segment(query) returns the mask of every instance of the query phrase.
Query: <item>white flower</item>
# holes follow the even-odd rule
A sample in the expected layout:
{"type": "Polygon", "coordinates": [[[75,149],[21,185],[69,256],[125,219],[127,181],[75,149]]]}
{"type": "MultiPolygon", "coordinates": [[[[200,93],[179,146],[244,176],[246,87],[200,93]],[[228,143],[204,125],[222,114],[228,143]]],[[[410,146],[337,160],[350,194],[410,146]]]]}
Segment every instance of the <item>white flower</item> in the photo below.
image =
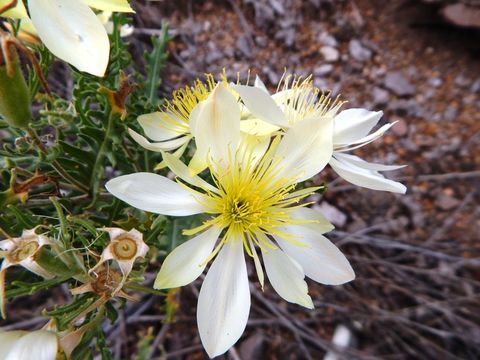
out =
{"type": "MultiPolygon", "coordinates": [[[[100,20],[90,7],[101,10],[123,12],[133,12],[127,0],[28,0],[28,6],[31,22],[37,34],[45,45],[54,55],[71,64],[80,70],[98,76],[104,75],[109,59],[110,46],[107,31],[100,20]]],[[[28,18],[27,12],[22,1],[18,0],[16,7],[1,15],[23,18],[28,18]]],[[[11,0],[0,0],[0,8],[8,4],[11,0]]]]}
{"type": "MultiPolygon", "coordinates": [[[[173,99],[164,106],[163,111],[146,114],[139,116],[138,120],[147,137],[155,142],[151,142],[146,138],[129,128],[129,133],[136,142],[146,149],[157,152],[174,151],[175,157],[180,157],[197,133],[207,131],[210,127],[213,131],[222,132],[221,136],[229,137],[231,147],[254,147],[253,151],[264,152],[270,140],[270,136],[254,136],[246,132],[238,132],[242,115],[237,103],[237,99],[228,84],[224,74],[221,81],[217,83],[211,74],[207,74],[207,79],[205,83],[197,80],[194,85],[174,92],[173,99]],[[216,112],[217,116],[209,116],[208,112],[216,112]]],[[[189,165],[190,170],[194,173],[199,173],[207,167],[208,151],[228,151],[227,147],[221,149],[214,145],[210,147],[210,139],[196,141],[197,149],[189,165]]],[[[216,138],[216,134],[212,132],[212,139],[216,138]]],[[[158,168],[164,167],[163,161],[158,168]]]]}
{"type": "Polygon", "coordinates": [[[183,286],[198,278],[210,260],[216,256],[201,287],[197,309],[197,320],[201,340],[210,358],[224,353],[238,340],[246,327],[250,306],[250,295],[244,251],[253,258],[259,280],[263,287],[264,273],[257,251],[260,250],[268,279],[279,295],[288,301],[313,309],[304,276],[324,284],[337,285],[353,280],[354,273],[347,259],[323,234],[333,228],[319,213],[305,207],[298,202],[316,190],[312,188],[294,191],[296,184],[318,173],[328,163],[332,153],[332,119],[323,121],[305,121],[286,132],[283,138],[275,138],[266,152],[255,151],[247,146],[244,150],[238,144],[239,122],[237,103],[230,104],[228,100],[221,105],[215,102],[206,102],[197,110],[201,113],[192,129],[203,129],[195,133],[198,150],[209,153],[208,165],[214,185],[191,173],[187,167],[173,155],[164,152],[164,161],[182,182],[178,183],[156,174],[138,173],[122,176],[109,181],[106,185],[107,190],[120,199],[139,209],[165,215],[182,216],[204,213],[211,215],[202,225],[184,233],[195,237],[176,248],[165,260],[153,287],[160,289],[183,286]],[[225,116],[229,117],[227,123],[220,122],[225,116]],[[315,145],[319,152],[308,151],[315,145]]]}
{"type": "Polygon", "coordinates": [[[38,265],[35,259],[35,255],[40,251],[43,246],[50,245],[54,245],[53,241],[45,236],[36,234],[34,229],[29,230],[24,230],[21,237],[7,239],[0,241],[0,250],[1,248],[0,257],[4,257],[0,270],[0,308],[1,314],[5,319],[5,280],[6,270],[12,266],[19,265],[44,278],[49,279],[53,278],[55,274],[52,274],[38,265]]]}
{"type": "Polygon", "coordinates": [[[45,330],[31,331],[33,332],[21,331],[8,331],[4,332],[0,331],[0,360],[29,360],[33,359],[44,360],[55,360],[61,351],[57,335],[53,332],[45,330]]]}
{"type": "MultiPolygon", "coordinates": [[[[336,172],[346,180],[356,185],[376,190],[381,190],[401,193],[405,193],[406,187],[400,183],[385,178],[378,172],[398,169],[404,166],[392,166],[369,163],[353,155],[343,153],[361,147],[381,137],[394,124],[386,124],[368,136],[368,134],[381,118],[383,112],[373,112],[363,109],[350,109],[337,113],[342,103],[337,101],[333,101],[327,96],[321,95],[319,90],[313,86],[310,77],[303,80],[287,75],[282,80],[279,86],[281,90],[271,96],[261,81],[257,76],[254,86],[237,85],[231,84],[232,88],[239,93],[242,100],[251,115],[249,133],[258,133],[273,132],[279,129],[287,129],[297,126],[303,122],[315,119],[322,121],[326,118],[334,117],[333,138],[333,155],[329,163],[336,172]]],[[[314,146],[310,151],[314,152],[318,150],[314,146]]],[[[247,123],[242,121],[242,125],[247,123]]]]}

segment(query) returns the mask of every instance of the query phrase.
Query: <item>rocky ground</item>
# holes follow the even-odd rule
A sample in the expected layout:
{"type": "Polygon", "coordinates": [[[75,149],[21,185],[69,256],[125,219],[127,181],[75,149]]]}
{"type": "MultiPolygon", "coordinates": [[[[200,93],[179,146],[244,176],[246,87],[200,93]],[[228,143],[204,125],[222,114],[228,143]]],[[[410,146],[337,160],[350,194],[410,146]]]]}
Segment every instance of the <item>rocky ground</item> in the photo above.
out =
{"type": "MultiPolygon", "coordinates": [[[[230,76],[258,74],[272,90],[285,70],[303,76],[312,74],[316,85],[348,101],[347,107],[361,107],[384,111],[383,122],[398,122],[384,139],[358,150],[357,154],[370,161],[409,165],[403,169],[387,175],[408,185],[407,195],[395,195],[358,188],[340,180],[329,169],[316,181],[329,183],[329,192],[314,205],[330,218],[337,228],[330,236],[352,262],[358,279],[342,287],[329,287],[308,282],[316,310],[311,311],[283,302],[268,285],[263,295],[257,283],[252,286],[252,309],[249,323],[242,339],[224,358],[237,359],[319,359],[329,352],[329,359],[475,359],[480,357],[480,319],[478,310],[480,283],[480,210],[478,206],[480,175],[480,29],[448,26],[438,11],[438,6],[420,5],[418,1],[346,0],[331,1],[325,0],[165,0],[158,2],[140,2],[136,4],[135,33],[131,39],[133,52],[139,54],[148,43],[150,35],[158,33],[161,21],[169,21],[174,38],[169,47],[170,57],[163,75],[162,93],[168,97],[172,90],[190,83],[207,72],[218,74],[224,69],[230,76]],[[331,344],[341,345],[339,337],[348,345],[344,350],[331,344]]],[[[150,358],[205,359],[197,333],[195,318],[196,299],[200,286],[200,281],[178,292],[179,307],[173,323],[160,323],[163,305],[158,298],[149,297],[125,309],[120,325],[109,330],[109,339],[117,359],[133,357],[141,339],[151,335],[155,345],[150,352],[150,358]]]]}
{"type": "MultiPolygon", "coordinates": [[[[404,182],[409,188],[407,195],[401,196],[361,189],[336,179],[332,172],[318,179],[329,183],[329,190],[316,206],[331,218],[337,227],[332,236],[352,260],[359,278],[351,284],[334,288],[309,283],[316,310],[312,312],[284,303],[269,288],[264,295],[254,286],[251,320],[242,340],[226,357],[236,359],[297,359],[320,358],[332,348],[332,337],[344,335],[349,346],[343,356],[347,358],[418,359],[478,358],[480,329],[478,316],[479,286],[479,211],[480,75],[480,33],[478,29],[454,27],[445,22],[439,7],[412,1],[359,0],[355,1],[276,0],[180,1],[138,5],[137,32],[139,38],[157,28],[161,19],[169,21],[175,37],[170,46],[171,57],[164,75],[164,94],[208,72],[218,73],[225,69],[228,75],[245,77],[249,69],[274,89],[284,70],[306,76],[312,73],[316,85],[348,100],[347,107],[362,107],[384,111],[384,122],[399,122],[383,140],[357,151],[365,159],[386,163],[408,164],[407,168],[388,175],[404,182]]],[[[196,295],[199,283],[180,292],[181,309],[175,323],[163,326],[158,341],[165,353],[193,359],[203,358],[194,325],[196,295]]]]}

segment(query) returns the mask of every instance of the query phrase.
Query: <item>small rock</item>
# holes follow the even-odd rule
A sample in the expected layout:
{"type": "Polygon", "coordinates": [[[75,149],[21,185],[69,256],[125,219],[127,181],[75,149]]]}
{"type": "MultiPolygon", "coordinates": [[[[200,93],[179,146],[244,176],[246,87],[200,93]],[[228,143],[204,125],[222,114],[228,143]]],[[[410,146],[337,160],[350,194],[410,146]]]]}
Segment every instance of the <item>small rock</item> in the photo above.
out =
{"type": "Polygon", "coordinates": [[[326,80],[322,78],[318,78],[318,77],[313,79],[313,85],[317,88],[321,90],[325,90],[329,88],[329,84],[328,84],[327,80],[326,80]]]}
{"type": "Polygon", "coordinates": [[[324,201],[323,201],[318,205],[313,205],[312,209],[319,212],[325,216],[330,222],[336,226],[341,227],[343,227],[346,223],[347,219],[347,215],[346,215],[337,208],[330,204],[324,201]]]}
{"type": "Polygon", "coordinates": [[[314,75],[317,76],[323,76],[327,75],[332,72],[333,68],[333,65],[329,64],[325,64],[321,65],[317,68],[314,71],[314,75]]]}
{"type": "Polygon", "coordinates": [[[480,8],[479,8],[473,4],[470,6],[461,2],[456,2],[456,3],[444,7],[441,11],[444,18],[455,25],[463,27],[473,27],[480,28],[480,8]]]}
{"type": "Polygon", "coordinates": [[[288,47],[292,47],[295,43],[297,36],[297,35],[296,31],[294,27],[290,27],[281,30],[277,32],[276,36],[275,34],[275,39],[279,40],[283,40],[286,46],[288,47]]]}
{"type": "Polygon", "coordinates": [[[398,115],[403,116],[408,116],[423,117],[424,113],[423,107],[418,104],[414,99],[407,100],[403,99],[397,99],[388,103],[388,107],[389,107],[391,111],[398,115]]]}
{"type": "Polygon", "coordinates": [[[428,80],[428,84],[433,87],[436,88],[440,87],[443,83],[442,79],[441,79],[437,77],[433,77],[435,78],[431,78],[428,80]]]}
{"type": "Polygon", "coordinates": [[[404,136],[408,134],[408,125],[405,120],[402,119],[397,117],[392,117],[391,121],[397,121],[393,127],[392,126],[392,130],[396,135],[400,136],[404,136]]]}
{"type": "Polygon", "coordinates": [[[458,75],[455,79],[454,81],[456,85],[463,88],[467,87],[470,83],[470,79],[466,77],[463,75],[458,75]]]}
{"type": "Polygon", "coordinates": [[[334,36],[333,36],[326,32],[321,32],[317,39],[317,41],[326,46],[336,47],[338,43],[334,36]]]}
{"type": "Polygon", "coordinates": [[[475,94],[480,94],[480,78],[478,79],[472,84],[471,88],[471,92],[475,94]]]}
{"type": "Polygon", "coordinates": [[[444,110],[443,116],[444,120],[451,122],[455,121],[458,115],[458,111],[456,107],[450,106],[449,105],[445,111],[444,110]]]}
{"type": "Polygon", "coordinates": [[[236,42],[236,48],[247,58],[251,58],[253,54],[252,51],[251,47],[246,37],[244,36],[242,36],[238,38],[236,42]]]}
{"type": "Polygon", "coordinates": [[[415,94],[415,87],[404,77],[402,73],[398,72],[389,72],[386,76],[384,82],[384,86],[399,96],[409,96],[415,94]]]}
{"type": "Polygon", "coordinates": [[[436,205],[441,209],[446,211],[451,210],[456,207],[460,204],[460,200],[457,199],[451,196],[441,194],[436,201],[436,205]]]}
{"type": "Polygon", "coordinates": [[[223,56],[220,52],[216,51],[212,52],[210,52],[206,55],[205,60],[206,64],[211,64],[222,58],[223,58],[223,56]]]}
{"type": "Polygon", "coordinates": [[[352,39],[349,44],[349,52],[352,57],[356,60],[361,62],[365,62],[371,59],[372,54],[371,50],[363,46],[363,45],[360,41],[356,39],[352,39]]]}
{"type": "Polygon", "coordinates": [[[339,51],[335,48],[330,46],[324,46],[320,48],[320,52],[323,56],[325,61],[330,62],[335,62],[339,60],[340,55],[339,51]]]}
{"type": "Polygon", "coordinates": [[[267,38],[264,36],[256,36],[255,39],[256,44],[260,47],[263,48],[267,46],[268,42],[267,38]]]}
{"type": "Polygon", "coordinates": [[[379,87],[375,87],[372,92],[373,102],[374,105],[384,105],[388,103],[389,99],[389,92],[379,87]]]}

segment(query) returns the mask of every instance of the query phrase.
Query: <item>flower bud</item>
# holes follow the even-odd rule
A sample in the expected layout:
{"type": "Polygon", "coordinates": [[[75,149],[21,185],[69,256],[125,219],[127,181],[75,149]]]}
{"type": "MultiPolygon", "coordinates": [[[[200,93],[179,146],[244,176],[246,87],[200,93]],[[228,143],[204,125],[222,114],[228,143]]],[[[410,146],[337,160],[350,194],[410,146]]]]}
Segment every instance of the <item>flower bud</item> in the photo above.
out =
{"type": "Polygon", "coordinates": [[[23,128],[27,126],[32,117],[30,96],[30,92],[23,75],[18,57],[15,50],[10,47],[10,55],[4,54],[4,59],[0,52],[0,114],[6,121],[10,125],[16,127],[23,128]]]}

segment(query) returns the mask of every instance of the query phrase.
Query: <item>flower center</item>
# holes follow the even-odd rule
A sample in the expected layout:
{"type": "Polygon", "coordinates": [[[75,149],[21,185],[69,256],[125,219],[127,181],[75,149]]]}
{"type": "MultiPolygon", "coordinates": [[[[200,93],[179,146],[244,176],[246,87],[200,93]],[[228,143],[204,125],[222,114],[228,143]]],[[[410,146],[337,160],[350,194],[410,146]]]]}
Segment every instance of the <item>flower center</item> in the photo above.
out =
{"type": "Polygon", "coordinates": [[[39,246],[39,244],[35,241],[31,241],[26,243],[21,244],[13,250],[12,251],[9,256],[12,261],[16,262],[20,262],[25,259],[31,256],[38,250],[39,246]]]}
{"type": "Polygon", "coordinates": [[[290,125],[293,125],[299,121],[314,117],[319,118],[335,115],[343,103],[339,98],[333,99],[327,94],[324,93],[318,88],[313,85],[312,75],[304,79],[291,75],[285,75],[281,80],[277,88],[276,101],[283,111],[290,125]]]}
{"type": "Polygon", "coordinates": [[[115,256],[117,260],[131,260],[137,253],[137,248],[138,250],[137,244],[134,239],[133,239],[127,235],[117,238],[113,244],[112,251],[115,256]]]}
{"type": "Polygon", "coordinates": [[[263,219],[266,213],[262,206],[261,198],[256,193],[251,194],[232,196],[225,196],[222,215],[226,224],[234,225],[239,225],[242,229],[247,230],[253,227],[262,227],[263,219]]]}

